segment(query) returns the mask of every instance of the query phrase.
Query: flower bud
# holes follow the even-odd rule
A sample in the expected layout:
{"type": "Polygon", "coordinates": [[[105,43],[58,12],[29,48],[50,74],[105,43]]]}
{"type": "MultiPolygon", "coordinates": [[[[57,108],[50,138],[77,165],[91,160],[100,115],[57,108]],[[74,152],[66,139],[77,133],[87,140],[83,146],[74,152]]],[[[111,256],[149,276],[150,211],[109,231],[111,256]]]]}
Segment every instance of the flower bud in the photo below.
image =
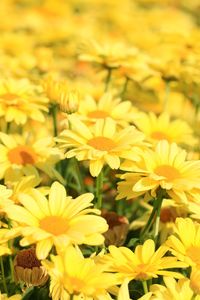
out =
{"type": "Polygon", "coordinates": [[[35,250],[34,248],[30,248],[28,249],[22,250],[18,252],[15,258],[14,263],[14,274],[16,282],[20,282],[18,281],[24,282],[25,285],[29,287],[32,286],[37,286],[44,285],[48,279],[48,275],[45,268],[37,258],[36,255],[35,250]]]}
{"type": "Polygon", "coordinates": [[[59,103],[61,111],[66,113],[71,114],[77,112],[77,111],[79,107],[80,95],[77,90],[72,90],[70,91],[66,90],[61,92],[59,103]]]}
{"type": "Polygon", "coordinates": [[[109,212],[105,210],[102,211],[102,216],[107,222],[109,226],[109,227],[108,231],[104,233],[105,240],[105,244],[106,246],[113,245],[119,246],[123,245],[126,239],[128,233],[129,227],[129,223],[128,219],[124,216],[121,216],[114,212],[109,212]]]}

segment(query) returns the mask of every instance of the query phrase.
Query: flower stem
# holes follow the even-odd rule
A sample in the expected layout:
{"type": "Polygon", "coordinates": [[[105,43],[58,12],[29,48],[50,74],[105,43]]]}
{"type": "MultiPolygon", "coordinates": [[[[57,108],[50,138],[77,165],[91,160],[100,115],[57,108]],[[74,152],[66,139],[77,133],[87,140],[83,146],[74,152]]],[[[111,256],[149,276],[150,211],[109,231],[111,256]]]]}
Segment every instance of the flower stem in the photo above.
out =
{"type": "Polygon", "coordinates": [[[128,76],[127,78],[126,76],[125,80],[122,90],[121,94],[121,98],[123,99],[126,92],[129,80],[128,76]]]}
{"type": "Polygon", "coordinates": [[[56,137],[58,135],[57,122],[57,104],[53,104],[51,108],[52,117],[53,121],[53,128],[54,136],[56,137]]]}
{"type": "Polygon", "coordinates": [[[78,162],[76,158],[74,158],[73,161],[74,168],[75,170],[76,176],[80,191],[83,193],[85,192],[85,189],[83,181],[82,175],[80,171],[80,168],[78,162]]]}
{"type": "Polygon", "coordinates": [[[4,290],[5,293],[8,294],[7,284],[6,283],[5,272],[4,268],[3,259],[4,258],[0,257],[0,261],[1,271],[2,279],[4,290]]]}
{"type": "Polygon", "coordinates": [[[109,87],[110,82],[111,80],[112,70],[113,69],[109,68],[106,70],[108,71],[107,76],[105,82],[105,92],[107,92],[109,87]]]}
{"type": "Polygon", "coordinates": [[[103,172],[102,170],[96,179],[96,205],[97,208],[100,209],[102,208],[102,197],[103,181],[103,172]]]}
{"type": "Polygon", "coordinates": [[[143,289],[145,294],[148,293],[148,287],[147,282],[145,279],[143,282],[142,280],[143,289]]]}
{"type": "Polygon", "coordinates": [[[166,80],[165,83],[165,95],[163,105],[163,111],[166,111],[167,109],[168,103],[170,92],[170,87],[171,89],[170,85],[170,81],[168,80],[166,80]]]}
{"type": "Polygon", "coordinates": [[[70,294],[70,300],[73,300],[73,294],[70,294]]]}
{"type": "Polygon", "coordinates": [[[140,235],[140,238],[142,238],[147,231],[151,228],[152,224],[155,219],[155,215],[156,217],[156,218],[154,230],[154,235],[155,239],[157,238],[159,230],[160,214],[162,203],[164,195],[164,191],[161,189],[159,189],[157,193],[157,197],[154,200],[154,204],[153,209],[146,225],[142,231],[140,235]]]}

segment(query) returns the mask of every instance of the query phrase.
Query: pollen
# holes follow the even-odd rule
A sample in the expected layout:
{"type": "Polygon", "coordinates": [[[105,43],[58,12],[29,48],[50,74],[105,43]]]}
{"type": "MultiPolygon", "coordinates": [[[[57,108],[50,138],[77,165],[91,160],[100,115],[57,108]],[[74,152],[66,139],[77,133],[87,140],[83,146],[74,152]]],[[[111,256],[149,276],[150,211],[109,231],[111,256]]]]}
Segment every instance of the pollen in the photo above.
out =
{"type": "Polygon", "coordinates": [[[10,150],[9,149],[8,156],[9,161],[13,164],[22,165],[31,164],[31,165],[35,164],[37,160],[37,156],[33,149],[31,147],[24,145],[20,146],[18,146],[10,150]]]}
{"type": "Polygon", "coordinates": [[[155,139],[156,140],[163,140],[164,139],[170,142],[170,139],[167,134],[161,131],[155,131],[151,133],[151,138],[155,139]]]}
{"type": "Polygon", "coordinates": [[[102,110],[94,110],[96,111],[92,111],[88,113],[88,117],[93,118],[99,119],[103,119],[110,116],[109,115],[107,112],[106,112],[102,110]]]}
{"type": "Polygon", "coordinates": [[[200,257],[199,255],[200,251],[200,247],[196,246],[192,246],[188,248],[186,252],[187,256],[189,256],[193,262],[195,262],[199,267],[200,265],[200,257]]]}
{"type": "Polygon", "coordinates": [[[156,175],[157,173],[157,175],[165,177],[166,179],[170,181],[175,179],[180,178],[180,174],[178,170],[172,166],[168,165],[161,165],[157,167],[156,168],[154,171],[156,175]]]}
{"type": "Polygon", "coordinates": [[[67,220],[59,216],[48,216],[43,219],[40,220],[40,228],[56,236],[64,234],[68,229],[69,225],[67,220]]]}
{"type": "Polygon", "coordinates": [[[88,145],[89,145],[94,148],[101,151],[109,151],[116,147],[116,144],[111,139],[106,137],[105,137],[100,136],[93,138],[88,141],[88,145]]]}

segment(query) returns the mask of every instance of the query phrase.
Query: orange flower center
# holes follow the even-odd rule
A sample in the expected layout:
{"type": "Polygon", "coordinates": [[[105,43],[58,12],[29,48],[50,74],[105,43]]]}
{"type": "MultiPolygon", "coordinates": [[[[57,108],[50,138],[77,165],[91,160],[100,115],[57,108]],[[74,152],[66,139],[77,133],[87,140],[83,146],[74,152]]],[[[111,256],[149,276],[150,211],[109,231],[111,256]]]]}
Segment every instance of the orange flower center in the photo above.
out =
{"type": "Polygon", "coordinates": [[[16,265],[25,268],[29,268],[31,269],[35,267],[39,267],[41,266],[41,262],[37,259],[36,255],[35,250],[34,248],[30,248],[28,249],[22,250],[17,253],[16,258],[16,265]]]}
{"type": "Polygon", "coordinates": [[[101,151],[108,151],[112,150],[116,146],[114,142],[109,138],[100,136],[93,138],[92,139],[88,141],[88,145],[89,145],[94,148],[101,151]]]}
{"type": "Polygon", "coordinates": [[[96,110],[88,113],[88,117],[93,118],[99,119],[103,119],[109,116],[110,115],[106,112],[102,110],[96,110]]]}
{"type": "Polygon", "coordinates": [[[70,283],[69,281],[70,287],[74,288],[73,289],[73,291],[75,295],[78,295],[84,287],[85,286],[85,282],[84,281],[80,279],[75,277],[73,277],[69,278],[70,283]]]}
{"type": "Polygon", "coordinates": [[[48,216],[43,219],[40,220],[40,228],[56,236],[64,234],[68,229],[69,228],[68,221],[65,219],[59,216],[48,216]]]}
{"type": "Polygon", "coordinates": [[[138,274],[135,277],[136,280],[147,280],[149,278],[148,271],[148,265],[144,264],[141,264],[137,266],[134,271],[138,274]]]}
{"type": "Polygon", "coordinates": [[[170,181],[176,179],[180,177],[180,174],[178,170],[172,166],[168,165],[160,165],[162,166],[158,166],[154,171],[156,175],[157,173],[157,175],[165,177],[166,179],[170,181]]]}
{"type": "Polygon", "coordinates": [[[177,215],[175,211],[175,209],[169,208],[162,208],[161,211],[160,215],[160,219],[162,223],[173,222],[176,220],[177,215]]]}
{"type": "Polygon", "coordinates": [[[155,131],[151,133],[151,137],[154,139],[159,140],[161,140],[166,139],[164,140],[170,141],[169,137],[168,136],[168,135],[163,132],[159,131],[155,131]]]}
{"type": "Polygon", "coordinates": [[[187,256],[189,256],[193,262],[195,262],[199,267],[200,265],[200,257],[199,255],[200,251],[200,247],[196,246],[190,246],[192,247],[188,248],[186,252],[187,256]]]}
{"type": "Polygon", "coordinates": [[[33,149],[31,147],[24,145],[20,146],[17,146],[17,147],[10,150],[9,150],[8,154],[8,158],[10,162],[14,164],[21,165],[32,164],[33,166],[37,160],[37,156],[33,149]]]}
{"type": "Polygon", "coordinates": [[[5,99],[3,100],[11,101],[16,100],[14,99],[18,98],[18,95],[11,93],[4,93],[6,94],[1,94],[0,97],[1,98],[5,99]]]}

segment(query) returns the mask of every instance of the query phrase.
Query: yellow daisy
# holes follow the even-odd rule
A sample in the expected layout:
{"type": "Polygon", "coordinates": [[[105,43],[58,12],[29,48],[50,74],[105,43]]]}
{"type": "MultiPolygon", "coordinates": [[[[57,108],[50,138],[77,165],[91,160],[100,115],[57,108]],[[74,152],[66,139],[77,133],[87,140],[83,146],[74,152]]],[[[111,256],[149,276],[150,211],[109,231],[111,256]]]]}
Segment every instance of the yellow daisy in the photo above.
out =
{"type": "Polygon", "coordinates": [[[149,191],[155,197],[157,188],[160,187],[166,191],[169,197],[182,204],[187,204],[188,200],[192,198],[194,188],[195,190],[200,191],[200,160],[186,160],[187,155],[186,151],[179,148],[175,143],[170,144],[165,140],[161,140],[156,146],[155,150],[148,149],[145,151],[141,152],[141,160],[134,162],[127,161],[122,164],[121,169],[131,171],[131,173],[125,173],[120,178],[125,180],[118,184],[119,195],[126,197],[136,197],[149,191]],[[131,179],[133,183],[131,187],[131,179]],[[141,178],[138,180],[138,175],[141,178]]]}
{"type": "Polygon", "coordinates": [[[151,300],[200,300],[200,296],[195,294],[191,288],[190,285],[190,280],[187,278],[182,278],[177,281],[173,278],[165,277],[163,278],[165,285],[152,285],[150,289],[153,294],[151,300]]]}
{"type": "Polygon", "coordinates": [[[169,248],[165,246],[160,246],[155,252],[155,245],[154,241],[149,239],[145,241],[143,245],[138,245],[133,253],[129,248],[123,247],[109,246],[109,250],[110,254],[105,255],[104,261],[109,262],[109,270],[113,272],[117,272],[122,283],[126,278],[130,281],[134,279],[143,281],[152,278],[156,278],[160,275],[170,276],[178,278],[184,277],[179,273],[166,270],[172,268],[186,267],[187,265],[183,263],[177,261],[177,258],[172,256],[164,257],[169,248]]]}
{"type": "Polygon", "coordinates": [[[80,299],[93,300],[112,300],[107,291],[107,290],[117,284],[116,278],[114,274],[106,272],[106,266],[103,266],[95,262],[94,258],[84,258],[80,250],[70,246],[67,247],[62,255],[52,256],[51,257],[52,262],[46,260],[42,263],[45,267],[50,276],[51,280],[50,285],[50,293],[53,300],[69,300],[71,299],[70,295],[74,295],[73,299],[82,300],[80,299]]]}
{"type": "Polygon", "coordinates": [[[171,143],[174,142],[178,144],[190,144],[188,145],[194,144],[194,138],[192,130],[188,124],[185,121],[177,119],[178,120],[170,120],[170,116],[166,113],[161,113],[158,117],[152,112],[148,113],[141,113],[140,118],[136,119],[134,122],[139,129],[141,131],[146,135],[147,139],[151,142],[156,143],[159,141],[164,139],[171,143]]]}
{"type": "Polygon", "coordinates": [[[9,297],[7,294],[1,294],[1,291],[0,293],[0,299],[3,300],[21,300],[22,299],[22,295],[18,294],[13,295],[9,297]]]}
{"type": "Polygon", "coordinates": [[[31,195],[21,195],[20,201],[23,206],[17,205],[13,205],[6,211],[10,219],[16,221],[20,225],[23,238],[20,243],[22,246],[26,246],[36,243],[36,252],[38,259],[45,259],[54,244],[60,251],[70,244],[78,244],[99,245],[104,242],[104,238],[102,234],[108,230],[108,226],[106,222],[102,217],[90,214],[90,213],[97,214],[101,213],[98,210],[91,208],[92,204],[91,202],[94,198],[93,194],[89,193],[84,194],[73,200],[69,195],[67,198],[65,189],[62,185],[55,181],[50,188],[48,201],[44,194],[36,189],[33,189],[31,195]]]}
{"type": "Polygon", "coordinates": [[[79,105],[78,113],[85,121],[94,123],[99,119],[104,119],[108,117],[112,118],[116,121],[119,126],[125,127],[129,125],[129,123],[133,123],[140,115],[138,111],[132,104],[130,101],[123,101],[119,98],[114,97],[113,93],[107,92],[102,95],[97,102],[91,95],[86,95],[79,105]]]}
{"type": "Polygon", "coordinates": [[[146,143],[143,143],[144,135],[137,130],[136,130],[134,126],[130,126],[122,130],[117,130],[115,121],[110,118],[97,120],[96,124],[88,128],[77,116],[71,115],[69,118],[72,129],[63,131],[57,140],[60,145],[60,148],[66,149],[66,158],[76,157],[78,161],[89,160],[89,166],[91,175],[95,177],[100,173],[105,163],[108,164],[111,169],[118,169],[120,166],[120,158],[131,156],[134,160],[138,158],[134,150],[134,148],[138,150],[138,147],[144,147],[146,143]]]}
{"type": "Polygon", "coordinates": [[[11,199],[12,194],[12,190],[7,188],[6,186],[2,185],[0,185],[0,214],[4,212],[4,208],[10,206],[8,205],[13,204],[13,201],[11,199]]]}
{"type": "Polygon", "coordinates": [[[200,259],[199,255],[200,249],[200,224],[196,223],[190,219],[188,218],[177,218],[176,222],[175,235],[171,235],[166,242],[166,244],[170,249],[171,252],[180,260],[187,263],[188,265],[192,266],[196,266],[200,267],[200,259]]]}
{"type": "Polygon", "coordinates": [[[57,148],[53,147],[54,145],[53,138],[49,137],[40,139],[36,141],[32,140],[30,141],[22,136],[16,135],[8,135],[1,132],[0,135],[0,164],[1,168],[0,175],[0,179],[4,178],[6,182],[20,181],[18,179],[24,175],[33,175],[37,174],[37,169],[47,174],[51,178],[55,178],[62,181],[62,177],[60,175],[55,169],[55,164],[62,158],[62,154],[57,148]]]}
{"type": "Polygon", "coordinates": [[[22,125],[26,123],[28,119],[31,119],[43,122],[45,121],[44,112],[48,112],[47,101],[49,101],[45,98],[40,96],[38,90],[37,92],[38,87],[36,87],[30,83],[27,79],[22,79],[18,80],[11,79],[7,80],[0,80],[0,117],[4,117],[7,122],[14,122],[18,125],[22,125]]]}

